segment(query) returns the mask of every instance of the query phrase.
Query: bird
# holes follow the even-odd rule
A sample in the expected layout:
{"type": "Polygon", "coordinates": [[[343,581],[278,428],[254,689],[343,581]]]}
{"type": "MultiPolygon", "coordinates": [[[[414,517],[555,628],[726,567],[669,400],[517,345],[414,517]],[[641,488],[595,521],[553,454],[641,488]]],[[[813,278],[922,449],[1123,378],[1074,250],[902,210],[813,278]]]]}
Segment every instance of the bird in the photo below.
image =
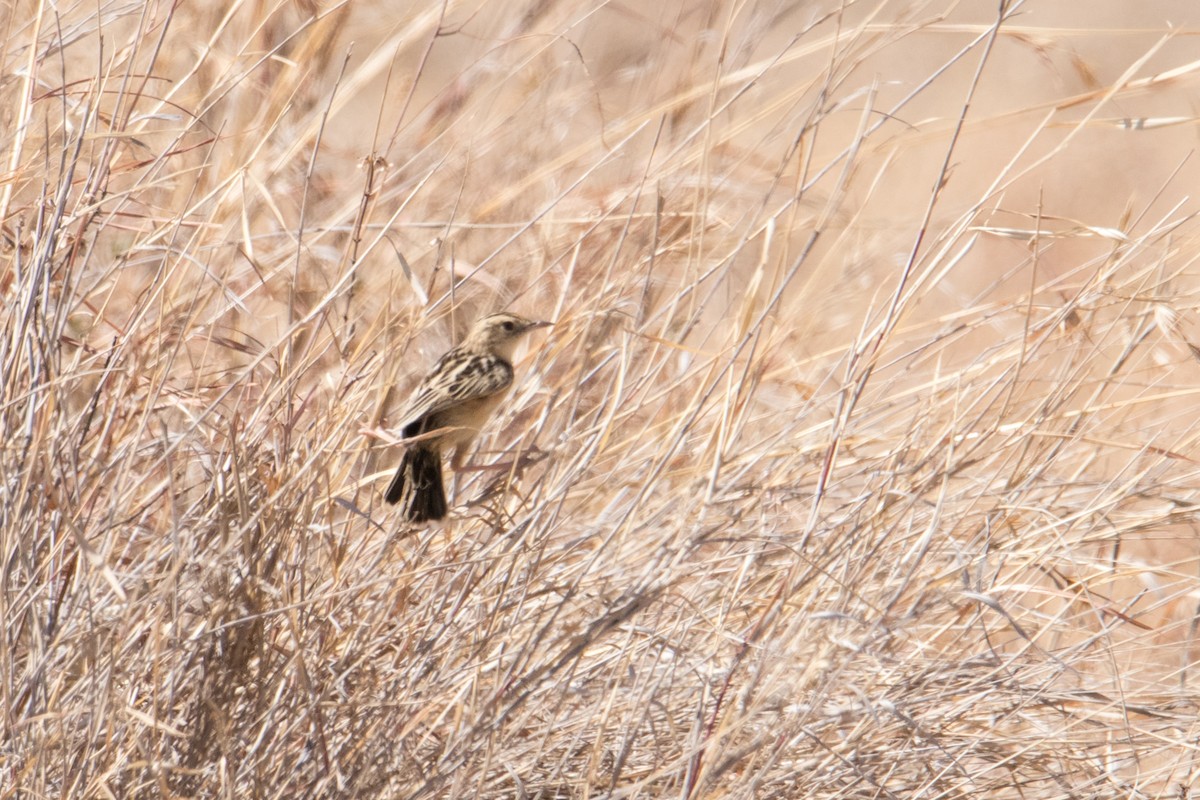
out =
{"type": "Polygon", "coordinates": [[[399,503],[404,517],[412,523],[441,520],[448,514],[442,471],[442,452],[453,447],[452,467],[458,471],[472,443],[496,407],[508,392],[514,377],[512,359],[516,346],[528,333],[553,324],[545,321],[533,321],[512,313],[500,312],[479,319],[461,343],[444,354],[412,392],[401,418],[400,429],[404,439],[415,439],[406,448],[400,464],[385,494],[386,501],[394,505],[399,503]]]}

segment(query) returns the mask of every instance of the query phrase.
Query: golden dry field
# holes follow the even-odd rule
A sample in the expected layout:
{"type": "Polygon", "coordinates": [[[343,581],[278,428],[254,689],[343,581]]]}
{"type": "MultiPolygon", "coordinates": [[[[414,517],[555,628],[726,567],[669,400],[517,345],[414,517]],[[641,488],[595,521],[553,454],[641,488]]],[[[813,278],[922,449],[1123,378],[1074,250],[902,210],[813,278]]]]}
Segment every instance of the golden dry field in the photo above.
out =
{"type": "Polygon", "coordinates": [[[1200,797],[1200,93],[1200,7],[1192,0],[664,0],[377,0],[7,1],[0,8],[0,620],[0,800],[45,798],[1046,799],[1200,797]],[[454,484],[446,523],[412,527],[381,496],[401,453],[395,428],[408,390],[479,315],[501,309],[557,322],[518,353],[516,383],[454,484]]]}

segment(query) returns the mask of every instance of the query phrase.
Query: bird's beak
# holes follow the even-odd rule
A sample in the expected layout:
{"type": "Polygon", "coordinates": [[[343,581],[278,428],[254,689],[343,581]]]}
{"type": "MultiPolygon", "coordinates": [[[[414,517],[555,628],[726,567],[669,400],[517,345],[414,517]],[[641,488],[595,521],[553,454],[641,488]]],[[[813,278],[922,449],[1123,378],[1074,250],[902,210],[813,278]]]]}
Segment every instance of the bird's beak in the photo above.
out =
{"type": "Polygon", "coordinates": [[[529,324],[528,330],[532,330],[552,326],[554,323],[550,321],[534,321],[529,324]]]}

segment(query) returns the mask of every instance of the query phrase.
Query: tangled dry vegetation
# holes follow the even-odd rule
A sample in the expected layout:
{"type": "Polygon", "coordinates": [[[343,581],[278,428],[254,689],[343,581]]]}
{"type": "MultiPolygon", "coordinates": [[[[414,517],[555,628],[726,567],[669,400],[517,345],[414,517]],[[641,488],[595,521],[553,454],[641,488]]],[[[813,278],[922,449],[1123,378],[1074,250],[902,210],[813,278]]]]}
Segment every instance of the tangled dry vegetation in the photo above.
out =
{"type": "Polygon", "coordinates": [[[887,2],[467,2],[83,3],[18,0],[2,28],[2,247],[0,797],[821,798],[1180,798],[1197,784],[1196,616],[1200,599],[1196,402],[1197,364],[1196,63],[1191,3],[1093,3],[1085,28],[1061,2],[887,2]],[[398,451],[387,434],[406,388],[477,314],[503,307],[559,323],[519,360],[517,386],[455,487],[456,512],[446,526],[408,530],[379,498],[398,451]]]}

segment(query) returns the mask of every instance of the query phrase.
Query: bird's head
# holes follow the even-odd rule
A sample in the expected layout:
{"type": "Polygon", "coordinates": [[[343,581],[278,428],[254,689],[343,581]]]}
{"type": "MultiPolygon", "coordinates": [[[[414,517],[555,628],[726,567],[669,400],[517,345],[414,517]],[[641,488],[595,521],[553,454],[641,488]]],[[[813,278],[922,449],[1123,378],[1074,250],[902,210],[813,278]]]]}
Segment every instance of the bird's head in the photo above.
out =
{"type": "Polygon", "coordinates": [[[542,321],[532,321],[512,313],[502,312],[484,317],[473,326],[463,344],[474,350],[494,354],[510,360],[517,345],[524,336],[533,330],[551,325],[553,323],[542,321]]]}

